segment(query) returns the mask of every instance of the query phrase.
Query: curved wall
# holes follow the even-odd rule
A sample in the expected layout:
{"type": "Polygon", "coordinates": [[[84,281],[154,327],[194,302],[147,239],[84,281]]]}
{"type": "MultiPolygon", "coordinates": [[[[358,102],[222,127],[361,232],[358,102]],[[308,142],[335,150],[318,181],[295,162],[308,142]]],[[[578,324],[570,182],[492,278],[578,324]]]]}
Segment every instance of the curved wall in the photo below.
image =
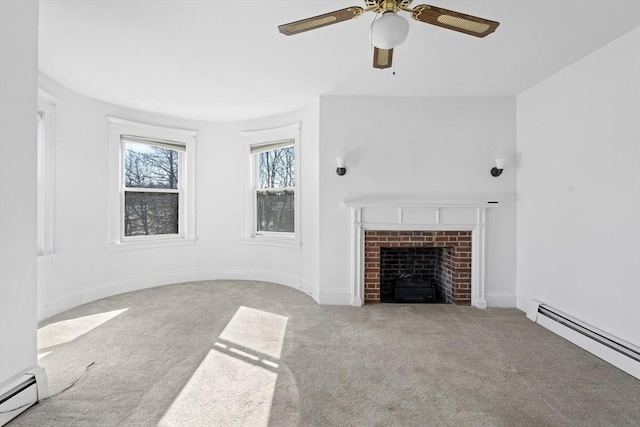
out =
{"type": "Polygon", "coordinates": [[[324,96],[303,110],[263,119],[230,123],[208,123],[165,117],[106,104],[70,91],[41,75],[40,88],[56,97],[56,199],[55,254],[39,259],[39,302],[41,319],[77,305],[114,294],[147,287],[194,280],[229,278],[265,280],[298,288],[322,304],[351,304],[350,213],[341,203],[345,197],[382,194],[411,194],[427,200],[500,200],[500,205],[487,220],[486,295],[489,306],[515,306],[515,99],[511,97],[441,98],[409,98],[324,96]],[[196,244],[187,246],[109,252],[108,241],[108,117],[167,127],[197,130],[196,181],[196,244]],[[241,132],[282,126],[301,121],[299,193],[301,197],[301,245],[295,248],[249,244],[243,239],[242,147],[241,132]],[[509,157],[511,166],[497,180],[488,174],[496,157],[509,157]],[[346,156],[348,172],[343,178],[335,174],[335,157],[346,156]]]}
{"type": "Polygon", "coordinates": [[[264,280],[294,287],[318,299],[318,104],[284,115],[255,120],[230,123],[210,123],[185,120],[132,110],[100,102],[69,90],[41,75],[39,81],[40,88],[55,99],[56,110],[55,161],[55,199],[54,254],[39,257],[38,286],[39,320],[78,305],[115,294],[143,288],[187,281],[224,278],[264,280]],[[108,178],[108,116],[158,126],[197,130],[196,156],[196,243],[190,246],[168,247],[111,252],[108,246],[108,178]],[[299,147],[301,202],[301,246],[296,248],[250,244],[244,243],[242,237],[242,170],[241,131],[279,127],[301,121],[301,139],[299,147]]]}

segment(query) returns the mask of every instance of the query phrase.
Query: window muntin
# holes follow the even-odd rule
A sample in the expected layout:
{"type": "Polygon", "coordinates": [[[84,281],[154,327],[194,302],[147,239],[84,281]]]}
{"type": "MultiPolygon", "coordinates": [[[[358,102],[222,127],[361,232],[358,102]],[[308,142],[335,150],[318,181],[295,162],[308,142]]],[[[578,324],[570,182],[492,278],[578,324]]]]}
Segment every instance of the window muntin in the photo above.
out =
{"type": "Polygon", "coordinates": [[[283,142],[264,144],[252,147],[255,166],[255,215],[256,233],[295,233],[295,189],[296,185],[295,168],[295,150],[293,139],[283,142]]]}
{"type": "Polygon", "coordinates": [[[185,150],[184,144],[123,135],[121,136],[123,165],[122,228],[123,238],[129,238],[139,236],[170,235],[182,235],[181,220],[183,208],[182,185],[183,154],[185,150]]]}

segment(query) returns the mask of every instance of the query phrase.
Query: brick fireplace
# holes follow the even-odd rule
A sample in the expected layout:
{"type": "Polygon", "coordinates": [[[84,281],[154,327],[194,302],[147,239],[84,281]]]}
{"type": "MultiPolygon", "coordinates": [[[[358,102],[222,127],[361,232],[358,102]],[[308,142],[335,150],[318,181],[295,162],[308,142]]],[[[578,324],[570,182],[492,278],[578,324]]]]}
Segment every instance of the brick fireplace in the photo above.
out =
{"type": "Polygon", "coordinates": [[[434,231],[420,230],[416,231],[366,230],[364,234],[364,303],[368,304],[381,302],[381,289],[384,301],[390,302],[388,294],[393,292],[390,288],[401,275],[408,275],[432,282],[438,288],[439,302],[451,303],[459,305],[471,305],[472,240],[471,231],[434,231]]]}
{"type": "MultiPolygon", "coordinates": [[[[450,296],[450,302],[462,305],[469,305],[479,308],[488,308],[485,296],[485,245],[486,211],[499,205],[496,201],[479,202],[453,201],[440,202],[431,200],[426,196],[412,196],[405,199],[394,196],[365,196],[345,199],[342,203],[351,210],[351,282],[349,290],[352,305],[357,306],[380,301],[381,267],[381,253],[391,248],[399,249],[408,248],[431,252],[430,248],[437,248],[435,256],[443,259],[434,261],[428,260],[426,270],[439,268],[446,270],[440,277],[451,284],[440,292],[450,296]]],[[[395,295],[401,294],[404,301],[415,298],[412,287],[396,283],[395,295]]],[[[396,266],[394,274],[407,267],[396,266]]],[[[428,281],[426,286],[420,283],[416,287],[429,288],[428,281]]],[[[423,302],[432,302],[424,296],[423,302]]],[[[419,257],[426,256],[423,252],[419,257]]]]}

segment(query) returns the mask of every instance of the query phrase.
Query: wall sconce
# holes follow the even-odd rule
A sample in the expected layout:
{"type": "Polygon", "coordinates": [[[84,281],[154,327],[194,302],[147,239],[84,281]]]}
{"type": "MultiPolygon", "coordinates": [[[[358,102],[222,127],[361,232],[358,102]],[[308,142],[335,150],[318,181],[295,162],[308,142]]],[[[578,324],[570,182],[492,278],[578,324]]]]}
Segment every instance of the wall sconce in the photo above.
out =
{"type": "Polygon", "coordinates": [[[497,177],[501,175],[506,164],[506,159],[498,158],[495,161],[496,166],[491,169],[491,174],[493,177],[497,177]]]}
{"type": "Polygon", "coordinates": [[[337,164],[337,168],[336,171],[337,175],[342,176],[346,174],[345,159],[341,157],[337,157],[336,160],[337,164]]]}

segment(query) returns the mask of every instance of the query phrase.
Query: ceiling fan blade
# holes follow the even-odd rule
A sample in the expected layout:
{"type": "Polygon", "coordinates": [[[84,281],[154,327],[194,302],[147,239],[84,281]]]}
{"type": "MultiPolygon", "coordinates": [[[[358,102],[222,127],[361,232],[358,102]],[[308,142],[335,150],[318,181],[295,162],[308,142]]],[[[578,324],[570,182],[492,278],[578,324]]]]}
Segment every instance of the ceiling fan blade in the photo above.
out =
{"type": "Polygon", "coordinates": [[[393,49],[380,49],[376,47],[374,48],[373,65],[374,68],[383,69],[391,67],[393,54],[393,49]]]}
{"type": "Polygon", "coordinates": [[[307,31],[330,25],[359,17],[364,12],[363,8],[354,6],[305,19],[285,24],[278,26],[279,31],[283,34],[288,35],[293,35],[307,31]]]}
{"type": "Polygon", "coordinates": [[[412,12],[412,17],[416,20],[478,37],[484,37],[494,32],[498,26],[499,22],[489,20],[449,10],[427,5],[417,5],[412,12]]]}

